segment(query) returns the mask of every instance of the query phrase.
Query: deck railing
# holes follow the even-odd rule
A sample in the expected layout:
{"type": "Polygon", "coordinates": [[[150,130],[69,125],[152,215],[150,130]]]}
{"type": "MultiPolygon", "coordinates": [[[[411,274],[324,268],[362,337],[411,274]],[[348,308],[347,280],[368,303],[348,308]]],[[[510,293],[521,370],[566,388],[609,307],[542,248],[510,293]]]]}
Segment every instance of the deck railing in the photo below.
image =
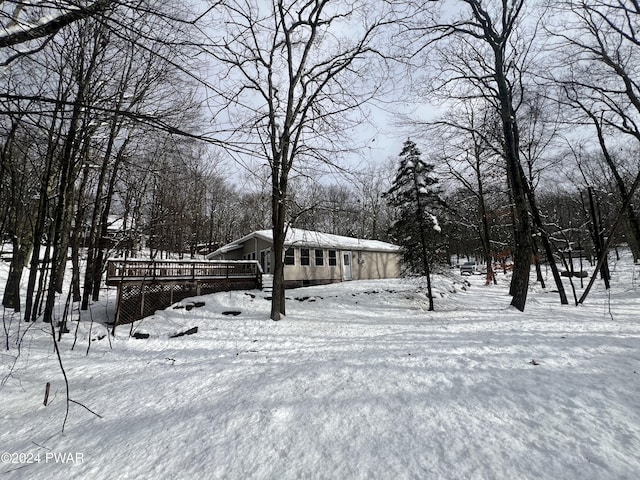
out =
{"type": "Polygon", "coordinates": [[[153,314],[156,310],[166,308],[176,302],[186,298],[224,291],[262,288],[262,269],[257,261],[188,261],[170,260],[108,259],[107,264],[107,285],[118,286],[117,307],[114,325],[132,322],[153,314]]]}
{"type": "Polygon", "coordinates": [[[228,278],[246,278],[251,277],[260,279],[262,271],[258,261],[190,261],[170,260],[108,259],[107,264],[107,284],[114,285],[123,282],[146,281],[183,281],[228,278]]]}

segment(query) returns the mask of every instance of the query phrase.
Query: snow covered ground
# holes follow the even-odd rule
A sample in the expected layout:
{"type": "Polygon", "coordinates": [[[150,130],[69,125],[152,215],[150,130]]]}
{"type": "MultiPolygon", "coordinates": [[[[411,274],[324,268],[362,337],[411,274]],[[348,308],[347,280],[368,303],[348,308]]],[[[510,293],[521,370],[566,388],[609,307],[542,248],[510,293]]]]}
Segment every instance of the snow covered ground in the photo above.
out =
{"type": "MultiPolygon", "coordinates": [[[[435,312],[428,312],[424,289],[418,280],[362,281],[288,291],[287,316],[278,323],[268,320],[269,303],[260,291],[223,293],[200,297],[203,307],[168,309],[133,325],[136,332],[150,334],[148,339],[129,338],[129,326],[119,326],[116,338],[105,337],[106,329],[84,314],[73,351],[75,321],[61,343],[62,358],[69,381],[71,399],[87,407],[72,403],[64,432],[65,387],[47,326],[37,322],[24,331],[19,357],[15,343],[17,322],[10,324],[10,349],[2,351],[0,370],[0,478],[13,479],[633,479],[640,478],[640,270],[624,258],[613,266],[615,277],[611,293],[604,292],[599,282],[584,306],[560,306],[555,293],[532,287],[525,314],[510,308],[503,276],[498,286],[484,286],[482,277],[438,276],[434,282],[438,290],[435,312]],[[197,334],[172,338],[168,336],[198,326],[197,334]],[[48,406],[42,406],[47,381],[52,383],[48,406]],[[222,314],[229,311],[241,312],[236,316],[222,314]]],[[[104,320],[106,306],[102,303],[92,306],[94,320],[104,320]]],[[[0,268],[0,285],[7,272],[4,263],[0,268]]],[[[11,319],[5,311],[5,327],[11,319]]]]}

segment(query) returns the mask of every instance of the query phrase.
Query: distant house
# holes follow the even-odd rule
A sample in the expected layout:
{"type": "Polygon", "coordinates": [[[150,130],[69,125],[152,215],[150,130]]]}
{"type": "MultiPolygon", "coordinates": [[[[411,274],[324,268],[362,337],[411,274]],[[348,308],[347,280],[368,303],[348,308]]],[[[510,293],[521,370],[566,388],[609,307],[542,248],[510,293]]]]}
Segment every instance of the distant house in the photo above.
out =
{"type": "MultiPolygon", "coordinates": [[[[285,243],[284,262],[285,287],[290,288],[301,286],[324,284],[351,280],[393,278],[399,277],[401,272],[400,262],[401,258],[400,247],[386,242],[341,236],[312,231],[290,228],[287,232],[285,243]]],[[[208,255],[207,259],[228,260],[259,260],[264,273],[272,273],[273,238],[271,229],[253,232],[229,244],[225,245],[208,255]]]]}

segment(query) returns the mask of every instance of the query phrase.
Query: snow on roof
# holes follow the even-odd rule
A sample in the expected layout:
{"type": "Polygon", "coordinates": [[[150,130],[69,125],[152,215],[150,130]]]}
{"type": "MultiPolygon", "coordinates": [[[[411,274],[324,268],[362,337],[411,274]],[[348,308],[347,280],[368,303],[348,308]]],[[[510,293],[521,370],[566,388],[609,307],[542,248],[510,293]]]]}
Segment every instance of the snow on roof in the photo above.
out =
{"type": "MultiPolygon", "coordinates": [[[[299,246],[325,248],[345,249],[375,251],[396,252],[400,252],[400,247],[393,244],[376,240],[369,240],[330,234],[314,231],[293,228],[289,228],[286,233],[285,246],[299,246]]],[[[218,249],[207,256],[209,258],[240,248],[248,240],[257,237],[272,243],[273,239],[272,229],[256,231],[218,249]]]]}
{"type": "Polygon", "coordinates": [[[240,243],[231,243],[226,245],[207,255],[207,258],[210,258],[218,254],[222,254],[231,251],[242,248],[242,244],[240,243]]]}
{"type": "Polygon", "coordinates": [[[107,229],[110,231],[122,231],[124,228],[124,219],[116,216],[114,215],[109,215],[107,221],[107,229]]]}

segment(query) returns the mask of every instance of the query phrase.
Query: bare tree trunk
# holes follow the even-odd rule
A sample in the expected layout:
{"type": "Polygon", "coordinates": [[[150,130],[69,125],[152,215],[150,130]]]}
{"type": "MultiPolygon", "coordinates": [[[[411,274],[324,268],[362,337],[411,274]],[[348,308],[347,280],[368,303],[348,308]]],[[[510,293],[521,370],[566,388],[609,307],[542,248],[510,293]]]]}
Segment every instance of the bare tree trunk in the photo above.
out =
{"type": "MultiPolygon", "coordinates": [[[[30,320],[35,321],[38,316],[42,314],[42,303],[45,296],[45,286],[49,280],[50,275],[51,257],[51,252],[52,248],[50,243],[47,243],[45,247],[42,263],[38,267],[39,276],[38,277],[38,287],[37,287],[30,320]]],[[[51,235],[51,226],[49,229],[49,238],[51,235]]]]}
{"type": "Polygon", "coordinates": [[[27,198],[28,186],[24,181],[28,174],[22,162],[16,158],[9,158],[10,153],[13,149],[10,145],[14,139],[15,129],[9,133],[2,154],[2,172],[11,172],[9,182],[6,186],[8,195],[5,206],[7,215],[11,217],[8,229],[11,236],[12,248],[12,256],[7,280],[5,286],[2,305],[17,312],[21,312],[21,289],[20,285],[24,268],[28,261],[29,256],[33,248],[33,231],[31,223],[34,212],[29,211],[31,206],[27,198]]]}
{"type": "Polygon", "coordinates": [[[80,255],[81,243],[87,241],[85,234],[85,226],[84,221],[87,210],[85,204],[86,200],[85,196],[86,188],[90,171],[90,166],[87,157],[87,153],[85,149],[85,164],[81,181],[78,190],[78,195],[76,202],[75,226],[72,232],[70,241],[72,264],[72,298],[74,302],[81,302],[82,296],[80,285],[80,255]]]}
{"type": "Polygon", "coordinates": [[[538,281],[543,289],[546,288],[543,275],[542,274],[540,263],[538,257],[538,247],[534,237],[533,242],[533,250],[534,262],[536,273],[536,281],[538,281]]]}
{"type": "Polygon", "coordinates": [[[96,0],[80,8],[66,8],[56,15],[49,17],[42,18],[39,22],[34,22],[32,27],[15,29],[8,34],[0,36],[0,48],[18,45],[37,39],[50,37],[66,26],[89,17],[101,14],[112,6],[116,2],[113,0],[96,0]]]}
{"type": "Polygon", "coordinates": [[[20,284],[24,268],[27,263],[28,257],[33,247],[31,238],[22,238],[20,243],[15,235],[12,239],[13,249],[13,253],[9,269],[9,272],[5,287],[2,305],[8,308],[13,308],[15,312],[21,312],[20,290],[21,292],[20,284]]]}
{"type": "Polygon", "coordinates": [[[529,278],[531,268],[532,234],[527,204],[525,179],[522,174],[522,168],[519,157],[519,137],[515,112],[512,105],[512,93],[505,74],[504,55],[501,45],[492,45],[495,57],[495,79],[498,87],[500,106],[500,112],[503,130],[507,173],[513,198],[514,214],[514,241],[515,245],[512,287],[513,287],[513,296],[511,305],[524,312],[528,292],[529,278]]]}
{"type": "Polygon", "coordinates": [[[49,210],[49,187],[53,180],[54,142],[54,119],[52,122],[48,137],[48,151],[46,157],[46,167],[41,179],[41,185],[39,195],[39,202],[33,236],[34,247],[32,253],[30,264],[29,276],[26,293],[24,321],[34,321],[37,316],[37,295],[34,301],[34,296],[37,278],[40,267],[39,262],[41,246],[46,227],[46,222],[49,210]]]}
{"type": "Polygon", "coordinates": [[[57,293],[63,293],[63,284],[70,243],[73,212],[75,201],[74,195],[75,191],[73,179],[75,176],[75,169],[72,165],[70,175],[71,180],[66,186],[66,190],[64,194],[64,199],[62,223],[62,229],[61,242],[59,250],[61,256],[58,262],[65,267],[60,268],[52,279],[55,283],[55,288],[57,293]]]}
{"type": "Polygon", "coordinates": [[[49,239],[52,244],[53,251],[51,269],[43,320],[47,323],[52,322],[56,291],[56,281],[60,272],[64,271],[66,259],[65,220],[69,201],[67,197],[69,190],[68,186],[71,181],[73,155],[82,107],[84,94],[81,87],[75,102],[63,152],[60,159],[61,169],[60,173],[58,202],[54,212],[54,222],[52,227],[53,235],[49,239]]]}
{"type": "Polygon", "coordinates": [[[70,289],[71,293],[71,301],[76,302],[81,301],[80,276],[80,240],[78,231],[74,229],[72,233],[70,244],[71,253],[72,273],[71,285],[70,289]]]}
{"type": "MultiPolygon", "coordinates": [[[[52,321],[57,283],[64,273],[66,264],[68,241],[68,231],[70,227],[70,217],[72,209],[74,175],[75,171],[75,161],[79,151],[79,144],[82,140],[81,135],[81,120],[85,113],[85,102],[94,70],[97,64],[99,54],[98,49],[94,47],[90,52],[85,66],[85,60],[81,57],[74,73],[77,85],[77,89],[62,153],[60,157],[60,173],[58,183],[58,201],[54,211],[54,219],[52,227],[52,234],[49,238],[53,251],[50,280],[48,288],[43,321],[48,322],[52,321]]],[[[85,50],[81,47],[81,54],[85,50]]]]}
{"type": "Polygon", "coordinates": [[[125,156],[126,147],[131,139],[128,136],[119,150],[113,165],[101,217],[100,222],[100,232],[98,240],[98,253],[93,266],[92,275],[92,301],[98,301],[102,279],[102,275],[106,261],[106,257],[107,245],[105,244],[108,233],[108,219],[114,194],[118,171],[121,163],[125,156]]]}
{"type": "Polygon", "coordinates": [[[482,241],[483,251],[487,265],[486,281],[487,285],[491,283],[497,284],[497,280],[494,272],[492,263],[491,240],[491,233],[485,198],[484,185],[480,173],[480,156],[476,148],[476,156],[477,176],[476,176],[478,188],[478,205],[482,227],[482,235],[480,235],[482,241]]]}
{"type": "Polygon", "coordinates": [[[99,222],[101,217],[100,212],[103,205],[102,198],[103,187],[107,170],[108,157],[105,153],[103,164],[101,169],[96,187],[96,191],[88,237],[87,256],[81,306],[81,310],[87,310],[93,287],[93,273],[96,267],[97,243],[98,245],[100,228],[99,222]]]}
{"type": "Polygon", "coordinates": [[[272,264],[273,266],[273,285],[271,315],[271,319],[275,321],[279,321],[282,315],[286,315],[285,300],[284,269],[284,261],[283,256],[286,233],[285,223],[286,207],[287,172],[280,164],[280,159],[276,156],[273,162],[272,171],[272,194],[271,198],[272,204],[273,238],[272,264]]]}
{"type": "Polygon", "coordinates": [[[432,291],[430,271],[430,264],[427,247],[426,233],[425,231],[426,227],[424,224],[424,212],[420,202],[419,195],[417,199],[420,232],[421,240],[421,251],[423,267],[423,272],[426,277],[427,283],[427,295],[429,302],[429,306],[428,311],[433,311],[434,309],[433,295],[432,291]]]}
{"type": "MultiPolygon", "coordinates": [[[[534,223],[540,235],[547,260],[548,263],[552,271],[553,278],[560,297],[561,304],[568,304],[568,301],[561,276],[554,258],[552,246],[542,220],[533,189],[527,180],[521,167],[520,166],[521,175],[525,182],[524,185],[529,202],[534,223]]],[[[537,249],[534,244],[535,252],[537,249]]],[[[535,268],[539,269],[539,265],[535,268]]]]}
{"type": "MultiPolygon", "coordinates": [[[[607,257],[608,251],[604,248],[605,243],[603,235],[603,228],[599,213],[594,196],[592,187],[588,187],[588,191],[590,207],[590,211],[592,219],[592,232],[597,255],[599,259],[603,259],[600,263],[600,271],[601,277],[605,284],[607,291],[610,287],[610,276],[607,257]]],[[[625,211],[624,206],[622,211],[625,211]]]]}
{"type": "Polygon", "coordinates": [[[500,6],[488,9],[485,3],[475,0],[462,0],[470,9],[469,18],[438,26],[436,30],[441,33],[441,39],[450,39],[453,33],[468,39],[478,40],[491,49],[492,58],[479,60],[481,72],[471,70],[468,77],[472,85],[479,85],[477,95],[483,95],[494,103],[500,117],[501,133],[501,154],[504,160],[509,190],[512,200],[514,243],[514,260],[512,280],[510,285],[511,305],[523,312],[526,304],[531,266],[532,244],[532,233],[526,191],[526,180],[523,176],[520,160],[520,142],[517,118],[514,106],[514,90],[516,83],[510,82],[509,73],[515,67],[507,62],[507,53],[512,46],[512,38],[524,5],[524,1],[503,2],[500,6]],[[495,83],[495,87],[485,88],[489,78],[495,83]]]}

